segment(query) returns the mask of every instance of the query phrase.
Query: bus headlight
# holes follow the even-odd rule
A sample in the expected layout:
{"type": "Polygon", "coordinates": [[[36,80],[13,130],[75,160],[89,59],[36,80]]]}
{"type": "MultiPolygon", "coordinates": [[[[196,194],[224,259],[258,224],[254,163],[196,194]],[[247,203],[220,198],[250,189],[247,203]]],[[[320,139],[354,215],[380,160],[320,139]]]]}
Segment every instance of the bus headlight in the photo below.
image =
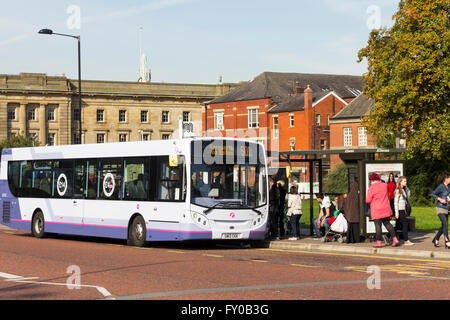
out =
{"type": "Polygon", "coordinates": [[[201,214],[196,212],[192,212],[191,215],[194,222],[198,225],[203,228],[209,228],[209,221],[205,216],[201,214]]]}

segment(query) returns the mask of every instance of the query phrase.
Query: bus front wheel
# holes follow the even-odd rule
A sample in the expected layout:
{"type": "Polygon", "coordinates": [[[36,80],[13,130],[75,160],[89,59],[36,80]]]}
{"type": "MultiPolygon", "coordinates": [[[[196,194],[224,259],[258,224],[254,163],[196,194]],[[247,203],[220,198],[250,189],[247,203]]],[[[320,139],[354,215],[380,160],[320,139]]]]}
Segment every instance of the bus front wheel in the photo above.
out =
{"type": "Polygon", "coordinates": [[[134,246],[143,247],[146,241],[146,225],[144,220],[142,216],[138,216],[134,218],[129,231],[128,234],[128,244],[134,246]]]}
{"type": "Polygon", "coordinates": [[[45,227],[45,222],[43,214],[41,211],[39,211],[34,214],[31,227],[32,235],[37,238],[41,238],[44,237],[45,233],[44,231],[45,227]]]}

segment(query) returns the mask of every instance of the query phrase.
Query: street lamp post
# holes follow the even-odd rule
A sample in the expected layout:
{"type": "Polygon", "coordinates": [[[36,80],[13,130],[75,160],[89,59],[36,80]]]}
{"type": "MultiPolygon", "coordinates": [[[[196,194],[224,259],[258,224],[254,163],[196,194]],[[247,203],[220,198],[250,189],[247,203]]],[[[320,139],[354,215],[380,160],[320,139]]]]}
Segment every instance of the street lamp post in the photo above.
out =
{"type": "Polygon", "coordinates": [[[54,32],[50,29],[42,29],[37,33],[41,34],[52,35],[57,35],[69,37],[77,39],[78,45],[78,95],[79,117],[79,135],[80,143],[82,143],[82,106],[81,85],[81,58],[80,39],[80,35],[76,36],[67,34],[57,33],[54,32]]]}

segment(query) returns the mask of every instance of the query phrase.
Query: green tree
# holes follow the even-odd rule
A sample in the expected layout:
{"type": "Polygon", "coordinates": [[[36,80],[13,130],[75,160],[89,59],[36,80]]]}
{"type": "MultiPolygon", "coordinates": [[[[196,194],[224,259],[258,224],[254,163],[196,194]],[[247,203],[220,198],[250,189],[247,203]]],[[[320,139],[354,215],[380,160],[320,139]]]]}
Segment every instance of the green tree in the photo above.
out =
{"type": "Polygon", "coordinates": [[[429,159],[443,159],[450,147],[449,76],[450,72],[449,64],[450,22],[449,18],[450,4],[449,0],[400,0],[398,11],[393,15],[394,25],[390,28],[383,28],[371,31],[367,46],[358,52],[358,63],[367,58],[368,64],[368,71],[363,77],[365,81],[364,92],[376,101],[373,111],[364,119],[363,124],[367,126],[369,132],[377,138],[379,144],[392,144],[396,137],[404,136],[407,140],[408,158],[419,155],[429,159]]]}
{"type": "MultiPolygon", "coordinates": [[[[34,146],[33,145],[33,141],[30,139],[26,137],[22,136],[19,135],[2,141],[0,143],[0,156],[1,154],[2,149],[7,148],[28,147],[34,146]]],[[[39,142],[35,140],[34,145],[35,146],[39,146],[39,142]]]]}
{"type": "Polygon", "coordinates": [[[324,188],[325,193],[335,194],[348,193],[348,167],[344,164],[339,164],[330,172],[327,178],[324,188]]]}

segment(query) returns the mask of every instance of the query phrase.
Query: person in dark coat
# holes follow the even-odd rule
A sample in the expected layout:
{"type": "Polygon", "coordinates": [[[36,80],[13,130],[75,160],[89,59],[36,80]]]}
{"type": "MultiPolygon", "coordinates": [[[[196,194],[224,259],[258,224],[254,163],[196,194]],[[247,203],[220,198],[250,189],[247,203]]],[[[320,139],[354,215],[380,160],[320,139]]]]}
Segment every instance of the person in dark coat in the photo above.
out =
{"type": "Polygon", "coordinates": [[[279,197],[279,191],[277,185],[272,178],[269,178],[269,222],[268,220],[269,228],[269,240],[279,240],[278,231],[278,219],[279,197]]]}
{"type": "Polygon", "coordinates": [[[360,210],[359,203],[359,184],[355,181],[350,184],[350,190],[345,200],[344,205],[344,214],[346,219],[348,223],[348,227],[346,239],[346,243],[356,243],[360,242],[360,215],[359,208],[360,210]]]}
{"type": "Polygon", "coordinates": [[[286,191],[284,187],[285,183],[281,180],[277,181],[278,194],[279,198],[278,207],[278,216],[279,236],[280,238],[285,236],[285,229],[284,225],[285,213],[285,207],[286,191]]]}

